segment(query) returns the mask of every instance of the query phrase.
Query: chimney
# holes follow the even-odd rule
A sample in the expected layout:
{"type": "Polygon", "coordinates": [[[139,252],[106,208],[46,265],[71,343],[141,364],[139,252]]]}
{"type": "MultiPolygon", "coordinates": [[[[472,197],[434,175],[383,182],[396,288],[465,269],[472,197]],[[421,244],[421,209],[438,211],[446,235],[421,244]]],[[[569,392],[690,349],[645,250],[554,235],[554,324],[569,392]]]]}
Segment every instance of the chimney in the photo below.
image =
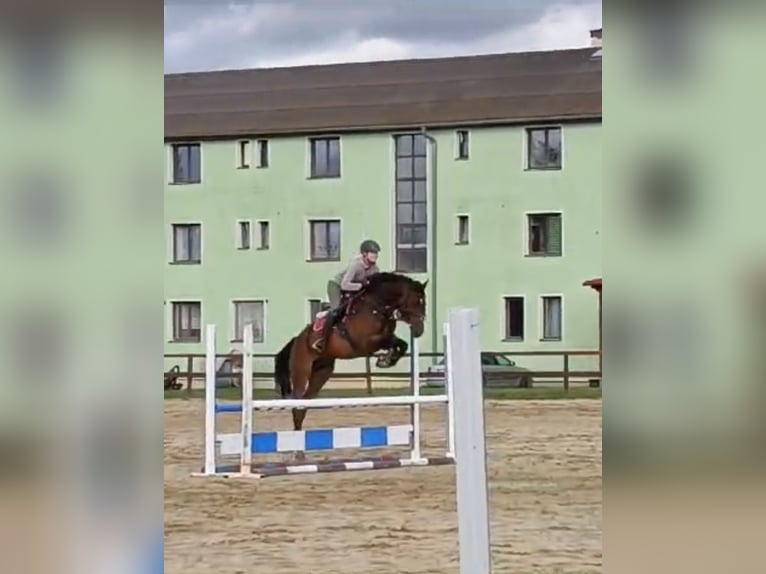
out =
{"type": "Polygon", "coordinates": [[[602,46],[602,27],[597,29],[590,30],[591,46],[598,47],[602,46]]]}

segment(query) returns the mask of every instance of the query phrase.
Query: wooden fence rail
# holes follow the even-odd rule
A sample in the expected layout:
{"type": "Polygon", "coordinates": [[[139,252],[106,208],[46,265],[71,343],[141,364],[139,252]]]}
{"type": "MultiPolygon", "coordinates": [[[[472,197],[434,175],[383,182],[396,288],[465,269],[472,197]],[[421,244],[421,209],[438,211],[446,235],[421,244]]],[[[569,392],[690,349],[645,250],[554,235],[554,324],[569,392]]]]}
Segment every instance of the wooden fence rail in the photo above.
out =
{"type": "MultiPolygon", "coordinates": [[[[597,350],[567,350],[565,351],[503,351],[495,353],[508,357],[523,356],[531,357],[536,356],[546,357],[557,356],[562,357],[563,363],[561,371],[528,369],[528,373],[534,378],[544,378],[561,379],[565,391],[569,390],[572,379],[587,379],[591,386],[600,386],[601,370],[571,370],[571,357],[598,357],[601,353],[597,350]]],[[[373,370],[371,358],[367,357],[365,361],[365,370],[361,372],[337,372],[333,374],[333,379],[364,379],[367,393],[373,395],[373,377],[377,376],[386,378],[407,380],[411,376],[408,371],[397,372],[389,371],[382,372],[373,370]]],[[[191,391],[194,379],[204,379],[205,371],[194,371],[194,360],[204,360],[205,355],[197,353],[172,353],[164,355],[164,359],[185,359],[186,369],[176,373],[179,379],[186,379],[186,391],[191,391]]],[[[241,353],[234,352],[225,354],[218,354],[217,358],[231,360],[233,364],[241,366],[241,353]]],[[[273,371],[256,371],[252,374],[255,379],[273,379],[274,375],[273,371]]],[[[275,355],[266,353],[253,353],[253,359],[273,359],[275,355]]],[[[443,353],[421,352],[419,357],[424,358],[442,357],[443,353]]],[[[241,386],[241,373],[235,372],[223,376],[233,379],[241,386]]],[[[428,381],[430,372],[421,370],[420,375],[421,381],[428,381]]]]}

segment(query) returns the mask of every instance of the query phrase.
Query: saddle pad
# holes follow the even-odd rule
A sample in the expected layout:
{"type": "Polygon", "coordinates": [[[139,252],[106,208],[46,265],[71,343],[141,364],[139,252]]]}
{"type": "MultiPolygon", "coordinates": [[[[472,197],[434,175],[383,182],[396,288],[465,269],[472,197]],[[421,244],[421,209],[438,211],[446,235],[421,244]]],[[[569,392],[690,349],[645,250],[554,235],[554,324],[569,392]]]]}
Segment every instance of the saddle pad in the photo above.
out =
{"type": "Polygon", "coordinates": [[[327,319],[327,313],[319,313],[316,317],[313,323],[312,330],[314,333],[323,331],[325,323],[327,319]]]}

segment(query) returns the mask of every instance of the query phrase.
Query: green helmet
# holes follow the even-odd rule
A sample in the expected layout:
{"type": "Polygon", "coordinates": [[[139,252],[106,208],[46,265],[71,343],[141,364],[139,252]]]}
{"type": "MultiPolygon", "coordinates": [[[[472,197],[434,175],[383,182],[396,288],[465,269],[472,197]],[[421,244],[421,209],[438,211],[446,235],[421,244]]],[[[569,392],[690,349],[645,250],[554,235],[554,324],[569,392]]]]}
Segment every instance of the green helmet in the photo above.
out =
{"type": "Polygon", "coordinates": [[[379,245],[376,241],[372,240],[366,240],[361,243],[360,248],[360,252],[363,253],[371,252],[375,253],[379,253],[381,249],[379,245]]]}

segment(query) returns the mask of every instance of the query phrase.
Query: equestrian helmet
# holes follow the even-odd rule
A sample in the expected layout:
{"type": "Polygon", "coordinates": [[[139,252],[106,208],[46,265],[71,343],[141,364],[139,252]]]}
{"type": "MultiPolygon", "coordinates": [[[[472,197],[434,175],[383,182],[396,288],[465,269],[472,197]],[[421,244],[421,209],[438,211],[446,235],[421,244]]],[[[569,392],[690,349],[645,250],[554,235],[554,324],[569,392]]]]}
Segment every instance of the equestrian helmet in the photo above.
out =
{"type": "Polygon", "coordinates": [[[360,248],[360,253],[369,253],[367,252],[379,253],[381,249],[379,245],[376,241],[372,240],[366,240],[361,243],[360,248]]]}

